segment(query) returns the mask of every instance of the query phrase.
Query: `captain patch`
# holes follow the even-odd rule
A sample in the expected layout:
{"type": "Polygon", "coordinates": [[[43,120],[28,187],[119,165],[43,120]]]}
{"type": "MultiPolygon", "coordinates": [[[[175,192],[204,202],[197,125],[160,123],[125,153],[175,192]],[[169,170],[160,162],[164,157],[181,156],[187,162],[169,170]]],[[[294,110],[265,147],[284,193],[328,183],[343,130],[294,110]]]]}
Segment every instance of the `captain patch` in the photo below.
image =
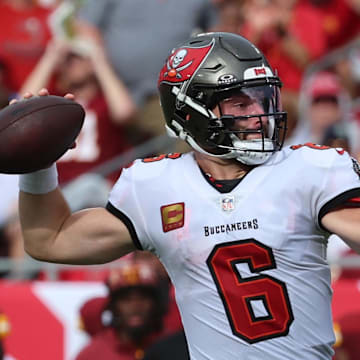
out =
{"type": "Polygon", "coordinates": [[[166,232],[180,228],[184,226],[184,203],[182,202],[183,203],[178,203],[162,206],[160,210],[161,210],[161,214],[163,231],[166,232]]]}

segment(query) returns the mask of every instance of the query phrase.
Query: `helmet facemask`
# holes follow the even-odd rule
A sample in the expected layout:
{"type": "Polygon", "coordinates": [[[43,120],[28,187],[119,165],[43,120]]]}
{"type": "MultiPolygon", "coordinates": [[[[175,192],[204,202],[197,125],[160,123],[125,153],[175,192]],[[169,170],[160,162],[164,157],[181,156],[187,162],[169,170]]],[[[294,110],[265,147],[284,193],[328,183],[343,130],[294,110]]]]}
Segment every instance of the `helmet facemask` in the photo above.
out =
{"type": "Polygon", "coordinates": [[[286,127],[286,113],[280,110],[280,93],[277,85],[265,84],[238,88],[214,91],[208,103],[200,107],[196,101],[185,101],[175,113],[173,124],[180,132],[180,138],[186,141],[197,151],[220,158],[228,159],[233,158],[247,165],[257,165],[265,162],[273,153],[281,148],[284,142],[286,127]],[[247,114],[242,114],[241,107],[245,110],[246,104],[251,112],[247,114]]]}
{"type": "Polygon", "coordinates": [[[221,132],[223,139],[215,145],[224,151],[221,158],[234,158],[239,161],[248,165],[257,165],[266,161],[273,152],[280,149],[284,141],[286,126],[286,114],[280,111],[279,106],[280,102],[279,99],[280,94],[277,86],[267,84],[221,92],[217,96],[217,104],[212,112],[215,113],[219,126],[210,126],[213,130],[215,135],[221,132]]]}

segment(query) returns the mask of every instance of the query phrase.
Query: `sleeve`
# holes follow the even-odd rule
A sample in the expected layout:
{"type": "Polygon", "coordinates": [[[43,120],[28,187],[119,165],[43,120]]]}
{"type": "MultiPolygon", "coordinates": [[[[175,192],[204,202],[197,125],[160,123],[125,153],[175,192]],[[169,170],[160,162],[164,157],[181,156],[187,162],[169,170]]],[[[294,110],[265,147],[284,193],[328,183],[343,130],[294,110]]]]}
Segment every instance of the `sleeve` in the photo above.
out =
{"type": "Polygon", "coordinates": [[[346,152],[342,152],[335,149],[331,149],[335,153],[332,164],[328,169],[325,175],[325,178],[322,184],[322,188],[317,200],[316,211],[318,215],[318,223],[321,228],[321,220],[328,212],[345,207],[360,207],[360,167],[357,161],[346,152]]]}
{"type": "Polygon", "coordinates": [[[154,250],[151,244],[150,236],[148,234],[145,218],[141,204],[141,200],[138,195],[137,189],[140,185],[134,178],[134,171],[137,166],[141,164],[137,161],[129,168],[124,168],[121,174],[110,193],[107,205],[106,206],[107,210],[122,221],[128,229],[132,237],[135,246],[140,250],[147,250],[152,251],[154,250]]]}

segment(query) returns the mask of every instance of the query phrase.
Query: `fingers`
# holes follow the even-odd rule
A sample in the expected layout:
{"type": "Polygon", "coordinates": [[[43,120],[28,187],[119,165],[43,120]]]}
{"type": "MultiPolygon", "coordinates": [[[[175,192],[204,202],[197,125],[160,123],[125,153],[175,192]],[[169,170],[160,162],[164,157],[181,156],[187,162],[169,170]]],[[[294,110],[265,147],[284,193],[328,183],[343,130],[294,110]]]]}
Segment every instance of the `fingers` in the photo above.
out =
{"type": "MultiPolygon", "coordinates": [[[[44,88],[43,88],[38,91],[38,96],[46,96],[50,95],[48,89],[44,88]]],[[[29,99],[33,97],[34,95],[33,93],[28,91],[29,92],[25,92],[23,96],[23,99],[29,99]]],[[[71,93],[67,93],[64,97],[68,99],[73,100],[75,99],[75,96],[71,93]]],[[[9,103],[9,105],[11,105],[17,102],[20,99],[12,99],[9,103]]]]}
{"type": "Polygon", "coordinates": [[[67,93],[64,97],[68,99],[73,100],[75,99],[75,96],[71,93],[67,93]]]}
{"type": "Polygon", "coordinates": [[[43,89],[39,90],[38,95],[41,96],[47,96],[49,95],[49,91],[45,88],[41,88],[43,89]]]}

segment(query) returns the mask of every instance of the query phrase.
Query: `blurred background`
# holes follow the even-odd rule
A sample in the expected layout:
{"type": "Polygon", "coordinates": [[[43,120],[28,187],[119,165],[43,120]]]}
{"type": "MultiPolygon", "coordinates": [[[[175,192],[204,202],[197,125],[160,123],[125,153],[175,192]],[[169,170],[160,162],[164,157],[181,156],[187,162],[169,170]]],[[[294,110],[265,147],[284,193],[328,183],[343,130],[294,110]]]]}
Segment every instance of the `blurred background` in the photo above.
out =
{"type": "MultiPolygon", "coordinates": [[[[284,109],[290,114],[286,144],[297,144],[309,142],[344,148],[356,159],[360,160],[360,0],[29,0],[0,0],[0,110],[13,98],[20,97],[27,91],[35,92],[46,86],[54,96],[72,92],[87,111],[76,149],[67,152],[58,162],[60,184],[73,210],[106,204],[108,191],[117,179],[122,168],[135,158],[189,150],[188,146],[166,136],[157,92],[157,77],[170,49],[193,34],[206,31],[228,31],[245,36],[262,50],[283,81],[282,97],[284,109]]],[[[0,174],[0,360],[29,360],[154,359],[188,359],[185,340],[172,286],[161,264],[149,253],[135,253],[103,266],[65,266],[36,262],[24,253],[17,211],[18,176],[0,174]]],[[[336,335],[335,360],[351,360],[360,358],[360,257],[353,253],[336,235],[329,238],[328,257],[332,271],[334,328],[336,335]]]]}

